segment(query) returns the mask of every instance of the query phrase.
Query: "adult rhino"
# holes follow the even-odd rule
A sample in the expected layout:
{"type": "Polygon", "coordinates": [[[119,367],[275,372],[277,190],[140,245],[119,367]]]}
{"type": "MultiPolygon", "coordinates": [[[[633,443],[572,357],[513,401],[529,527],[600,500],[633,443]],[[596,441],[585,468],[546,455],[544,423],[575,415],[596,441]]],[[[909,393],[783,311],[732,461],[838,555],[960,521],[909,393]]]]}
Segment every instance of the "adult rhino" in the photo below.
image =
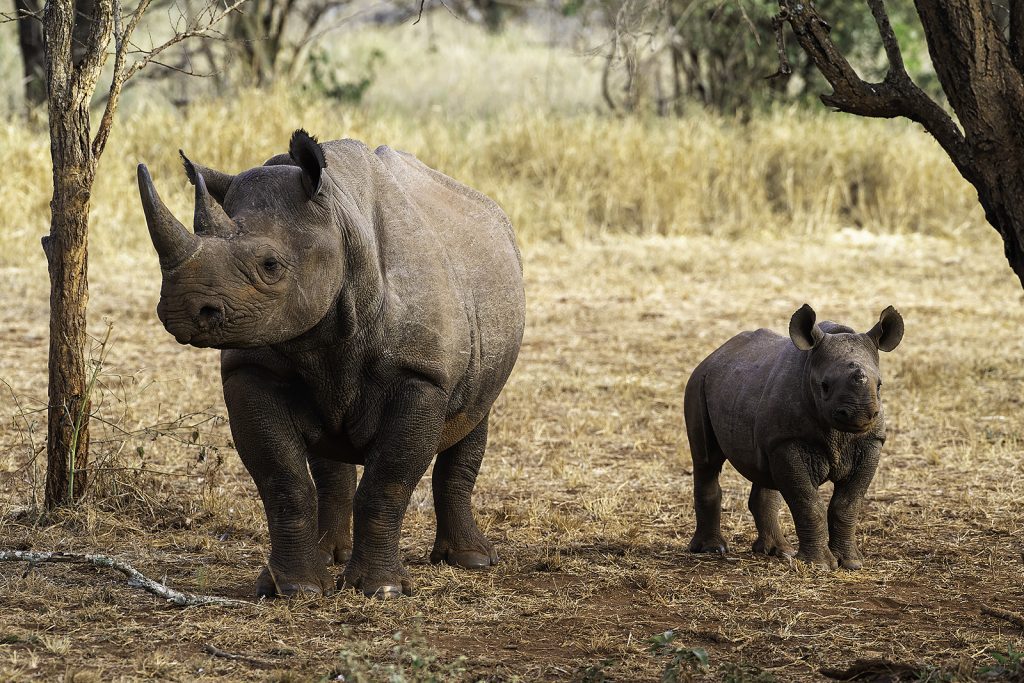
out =
{"type": "Polygon", "coordinates": [[[161,202],[145,165],[137,167],[141,199],[163,275],[158,317],[179,343],[220,349],[223,387],[234,443],[264,502],[271,540],[270,558],[255,586],[259,597],[323,592],[334,586],[328,563],[348,563],[338,582],[379,597],[412,592],[399,552],[400,528],[412,491],[436,455],[432,483],[438,530],[430,559],[472,569],[494,565],[498,556],[473,519],[470,498],[486,446],[489,411],[516,362],[524,327],[524,296],[521,261],[509,220],[495,202],[401,152],[348,140],[320,143],[300,129],[291,137],[289,153],[273,157],[265,165],[232,176],[194,164],[182,155],[187,175],[195,187],[194,234],[189,233],[161,202]],[[354,464],[365,467],[357,488],[354,464]]]}

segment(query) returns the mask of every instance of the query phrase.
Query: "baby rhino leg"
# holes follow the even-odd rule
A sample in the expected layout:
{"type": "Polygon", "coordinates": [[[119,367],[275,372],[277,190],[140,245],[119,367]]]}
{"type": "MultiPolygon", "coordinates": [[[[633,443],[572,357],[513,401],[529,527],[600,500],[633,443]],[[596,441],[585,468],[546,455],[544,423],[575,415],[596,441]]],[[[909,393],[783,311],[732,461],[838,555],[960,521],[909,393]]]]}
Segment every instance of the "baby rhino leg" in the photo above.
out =
{"type": "Polygon", "coordinates": [[[797,552],[786,540],[779,524],[778,515],[783,500],[779,491],[754,484],[751,489],[748,506],[754,518],[758,536],[753,545],[753,552],[782,557],[793,557],[797,552]]]}

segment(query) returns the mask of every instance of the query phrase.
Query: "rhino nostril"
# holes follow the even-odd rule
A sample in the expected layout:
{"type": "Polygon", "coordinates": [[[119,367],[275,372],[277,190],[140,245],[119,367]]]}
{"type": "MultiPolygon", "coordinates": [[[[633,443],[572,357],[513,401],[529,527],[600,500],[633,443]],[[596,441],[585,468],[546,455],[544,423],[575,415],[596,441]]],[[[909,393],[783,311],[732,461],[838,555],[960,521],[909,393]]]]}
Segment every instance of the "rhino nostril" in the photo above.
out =
{"type": "Polygon", "coordinates": [[[219,307],[205,305],[200,308],[198,315],[198,320],[199,326],[203,329],[209,329],[220,325],[224,317],[223,310],[219,307]]]}

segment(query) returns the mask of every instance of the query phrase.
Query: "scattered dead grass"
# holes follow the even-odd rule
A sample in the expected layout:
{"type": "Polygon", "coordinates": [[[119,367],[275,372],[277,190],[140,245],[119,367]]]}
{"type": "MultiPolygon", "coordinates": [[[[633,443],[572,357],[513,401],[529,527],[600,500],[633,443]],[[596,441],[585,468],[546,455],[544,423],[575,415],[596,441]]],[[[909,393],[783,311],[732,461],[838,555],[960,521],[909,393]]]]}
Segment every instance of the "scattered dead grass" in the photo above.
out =
{"type": "MultiPolygon", "coordinates": [[[[650,638],[672,628],[679,647],[707,649],[711,679],[817,680],[820,667],[840,669],[861,658],[965,670],[989,660],[989,650],[1024,649],[1021,629],[979,611],[984,604],[1019,610],[1024,601],[1024,412],[1021,408],[1024,296],[1002,260],[994,233],[978,227],[964,240],[917,236],[878,236],[852,231],[790,239],[634,238],[525,248],[529,324],[518,368],[495,409],[490,447],[475,496],[479,520],[504,560],[495,570],[472,574],[426,563],[434,526],[427,476],[407,512],[402,548],[419,591],[416,598],[377,602],[345,592],[320,600],[265,603],[248,610],[171,609],[105,571],[73,566],[0,566],[0,679],[318,680],[344,674],[347,680],[545,679],[656,680],[672,656],[651,649],[650,638]],[[733,551],[724,559],[686,553],[694,521],[681,405],[687,373],[702,357],[739,329],[780,327],[804,300],[825,316],[867,329],[885,305],[895,303],[908,323],[904,345],[883,359],[890,434],[861,524],[864,571],[827,573],[751,555],[754,527],[746,508],[747,484],[731,469],[724,476],[724,533],[733,551]],[[244,658],[211,655],[206,645],[244,658]]],[[[120,447],[112,463],[125,469],[95,491],[89,507],[43,524],[21,511],[30,500],[27,429],[6,397],[0,407],[0,546],[116,554],[178,589],[247,598],[267,549],[266,527],[254,487],[234,453],[223,419],[177,429],[178,439],[144,433],[96,445],[97,456],[120,447]]],[[[115,325],[106,376],[114,389],[100,408],[131,430],[193,414],[223,416],[216,353],[179,347],[153,315],[159,284],[154,258],[129,252],[93,268],[92,327],[101,335],[106,317],[115,325]]],[[[30,409],[44,398],[46,294],[39,263],[3,269],[0,372],[30,409]]]]}

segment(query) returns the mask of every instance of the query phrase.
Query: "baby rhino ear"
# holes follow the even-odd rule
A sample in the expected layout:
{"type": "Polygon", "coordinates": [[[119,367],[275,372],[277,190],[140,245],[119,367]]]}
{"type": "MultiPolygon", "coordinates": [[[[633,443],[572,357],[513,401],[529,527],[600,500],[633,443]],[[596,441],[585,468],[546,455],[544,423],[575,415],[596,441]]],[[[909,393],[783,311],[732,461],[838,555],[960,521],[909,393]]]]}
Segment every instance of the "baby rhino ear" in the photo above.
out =
{"type": "Polygon", "coordinates": [[[816,323],[816,312],[806,303],[792,315],[789,327],[789,332],[792,342],[799,350],[806,351],[811,349],[822,339],[823,333],[816,323]]]}
{"type": "Polygon", "coordinates": [[[326,159],[322,148],[315,138],[311,136],[303,129],[298,129],[293,134],[290,142],[289,155],[293,162],[302,170],[302,183],[307,195],[311,199],[319,194],[322,188],[323,171],[326,167],[326,159]]]}
{"type": "Polygon", "coordinates": [[[881,351],[890,352],[898,346],[904,336],[904,321],[898,311],[893,306],[888,306],[881,314],[878,322],[867,334],[881,351]]]}

